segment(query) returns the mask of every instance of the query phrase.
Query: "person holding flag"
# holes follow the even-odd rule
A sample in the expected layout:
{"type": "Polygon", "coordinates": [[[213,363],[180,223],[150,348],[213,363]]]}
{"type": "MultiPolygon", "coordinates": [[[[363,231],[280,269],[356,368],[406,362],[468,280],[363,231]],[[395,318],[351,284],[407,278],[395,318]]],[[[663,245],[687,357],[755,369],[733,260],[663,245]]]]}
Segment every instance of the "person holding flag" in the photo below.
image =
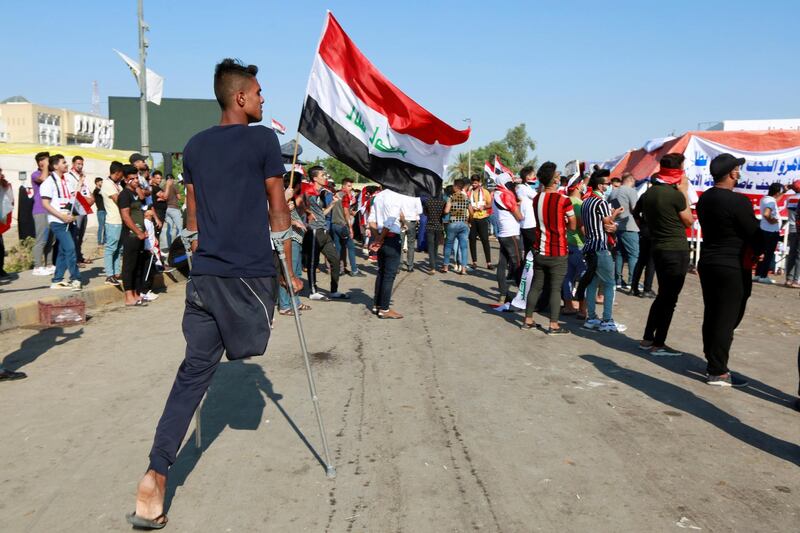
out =
{"type": "Polygon", "coordinates": [[[56,267],[50,289],[70,289],[74,291],[82,290],[80,275],[78,268],[74,240],[68,227],[75,221],[72,204],[75,197],[75,190],[71,179],[67,179],[67,165],[65,157],[59,153],[49,157],[48,168],[51,174],[41,183],[40,192],[43,206],[47,213],[49,228],[58,243],[59,251],[56,261],[56,267]],[[65,280],[64,275],[68,271],[70,275],[70,283],[65,280]]]}
{"type": "Polygon", "coordinates": [[[94,198],[85,182],[85,175],[83,171],[84,163],[84,157],[77,155],[72,158],[72,166],[67,175],[73,180],[75,199],[72,203],[73,210],[76,217],[75,223],[70,226],[70,231],[73,237],[75,244],[76,255],[79,266],[85,266],[87,262],[82,253],[82,245],[88,222],[88,215],[94,213],[91,206],[95,203],[94,198]]]}

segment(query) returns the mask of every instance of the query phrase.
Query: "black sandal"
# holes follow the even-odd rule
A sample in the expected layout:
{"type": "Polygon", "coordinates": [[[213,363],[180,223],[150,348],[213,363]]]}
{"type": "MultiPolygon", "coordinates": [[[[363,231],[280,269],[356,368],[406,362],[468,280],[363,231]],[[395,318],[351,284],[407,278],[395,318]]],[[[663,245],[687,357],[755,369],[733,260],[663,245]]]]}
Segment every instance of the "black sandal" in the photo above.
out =
{"type": "Polygon", "coordinates": [[[126,515],[126,521],[135,528],[152,530],[161,529],[165,527],[168,521],[166,514],[162,513],[162,514],[152,519],[147,519],[137,516],[134,512],[126,515]]]}

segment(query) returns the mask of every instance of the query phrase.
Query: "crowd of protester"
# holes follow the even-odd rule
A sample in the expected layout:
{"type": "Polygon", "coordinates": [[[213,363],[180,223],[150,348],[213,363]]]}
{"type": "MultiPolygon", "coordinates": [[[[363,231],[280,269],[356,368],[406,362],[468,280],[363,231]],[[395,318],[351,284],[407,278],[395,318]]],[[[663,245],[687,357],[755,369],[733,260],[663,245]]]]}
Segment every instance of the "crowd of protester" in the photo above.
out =
{"type": "MultiPolygon", "coordinates": [[[[769,272],[776,270],[774,257],[781,224],[778,205],[784,192],[800,193],[800,179],[787,189],[775,183],[761,202],[759,222],[747,197],[734,192],[742,162],[728,155],[716,159],[710,168],[716,184],[694,205],[680,153],[663,156],[658,173],[639,180],[629,173],[613,179],[605,168],[563,177],[552,162],[521,169],[519,176],[487,183],[477,175],[466,181],[458,178],[440,196],[415,198],[370,185],[356,191],[348,178],[337,188],[322,166],[309,169],[308,177],[286,175],[287,201],[292,212],[296,273],[302,268],[310,279],[310,300],[348,299],[339,288],[340,272],[359,275],[356,239],[368,261],[377,265],[372,311],[383,320],[404,318],[391,305],[392,285],[402,265],[409,273],[418,268],[429,275],[476,273],[480,254],[487,270],[496,272],[499,300],[492,307],[499,312],[523,311],[522,328],[542,331],[552,336],[570,333],[562,318],[573,316],[579,329],[600,334],[621,333],[629,328],[613,318],[616,295],[622,293],[652,301],[638,347],[654,357],[679,357],[682,353],[666,344],[674,312],[690,267],[690,241],[686,234],[698,216],[704,239],[697,266],[705,305],[703,344],[708,363],[706,380],[710,385],[741,387],[747,382],[729,371],[727,364],[734,331],[742,319],[753,282],[771,283],[769,272]],[[325,294],[315,279],[320,268],[330,271],[331,288],[325,294]],[[496,239],[499,250],[498,262],[493,262],[490,238],[496,239]],[[428,251],[425,264],[415,263],[415,250],[428,251]],[[533,316],[539,310],[549,318],[546,324],[537,324],[533,316]],[[326,264],[319,264],[320,252],[326,264]]],[[[785,260],[786,287],[800,288],[795,205],[788,212],[789,245],[785,260]]],[[[293,314],[287,293],[281,287],[280,314],[293,314]]],[[[311,309],[297,298],[298,310],[311,309]]]]}

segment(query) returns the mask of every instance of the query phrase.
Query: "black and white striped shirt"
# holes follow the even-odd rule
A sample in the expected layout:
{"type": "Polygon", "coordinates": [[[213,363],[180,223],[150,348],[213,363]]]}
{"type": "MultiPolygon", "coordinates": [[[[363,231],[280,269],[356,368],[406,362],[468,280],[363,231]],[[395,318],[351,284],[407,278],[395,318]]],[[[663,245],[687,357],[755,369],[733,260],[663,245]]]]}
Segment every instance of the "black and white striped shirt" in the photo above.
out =
{"type": "Polygon", "coordinates": [[[599,251],[608,250],[608,241],[607,234],[603,226],[603,219],[612,215],[609,204],[603,199],[593,194],[582,204],[581,217],[585,232],[585,243],[582,251],[599,251]]]}

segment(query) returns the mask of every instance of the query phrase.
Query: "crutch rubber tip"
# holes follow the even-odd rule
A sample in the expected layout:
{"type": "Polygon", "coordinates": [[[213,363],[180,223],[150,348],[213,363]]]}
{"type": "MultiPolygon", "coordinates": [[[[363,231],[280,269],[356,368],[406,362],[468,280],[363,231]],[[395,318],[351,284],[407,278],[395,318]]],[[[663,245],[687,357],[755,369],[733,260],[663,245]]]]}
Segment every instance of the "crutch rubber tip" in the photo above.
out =
{"type": "Polygon", "coordinates": [[[334,466],[330,465],[329,464],[326,468],[326,476],[330,479],[334,479],[336,476],[336,470],[334,466]]]}

